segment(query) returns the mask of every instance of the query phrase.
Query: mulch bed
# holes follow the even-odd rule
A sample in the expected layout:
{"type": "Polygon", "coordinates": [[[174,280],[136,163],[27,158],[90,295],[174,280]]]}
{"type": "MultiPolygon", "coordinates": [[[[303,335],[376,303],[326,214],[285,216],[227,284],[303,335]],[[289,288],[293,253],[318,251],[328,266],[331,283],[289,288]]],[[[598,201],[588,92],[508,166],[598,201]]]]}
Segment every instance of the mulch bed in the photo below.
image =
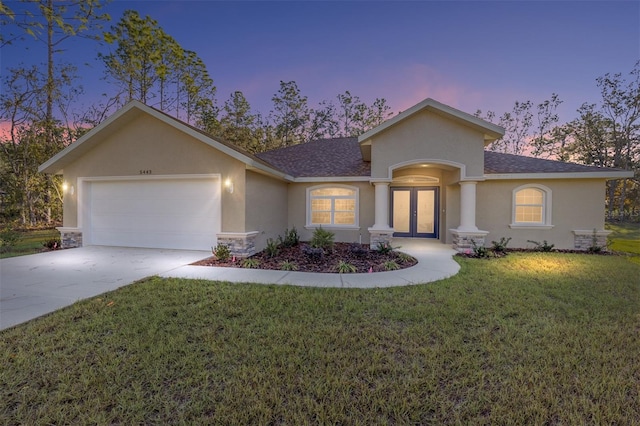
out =
{"type": "MultiPolygon", "coordinates": [[[[297,271],[308,272],[338,273],[336,267],[341,260],[356,267],[358,273],[376,272],[387,271],[384,262],[394,260],[401,270],[417,264],[417,260],[410,256],[406,259],[398,252],[394,251],[384,254],[372,249],[367,244],[335,243],[332,251],[325,251],[322,255],[314,256],[307,253],[309,247],[305,242],[292,247],[281,247],[277,256],[270,257],[263,251],[248,258],[259,261],[258,269],[282,270],[282,262],[291,262],[297,264],[297,271]]],[[[243,267],[243,259],[229,260],[224,262],[217,260],[214,256],[191,264],[201,266],[236,267],[243,267]]]]}

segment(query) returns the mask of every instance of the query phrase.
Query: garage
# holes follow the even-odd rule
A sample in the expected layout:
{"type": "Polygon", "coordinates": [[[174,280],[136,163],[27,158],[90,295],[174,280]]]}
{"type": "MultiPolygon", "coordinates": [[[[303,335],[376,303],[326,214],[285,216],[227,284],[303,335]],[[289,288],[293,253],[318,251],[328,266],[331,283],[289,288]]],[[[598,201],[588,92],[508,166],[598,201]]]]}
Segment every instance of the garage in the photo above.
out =
{"type": "Polygon", "coordinates": [[[111,180],[94,180],[86,182],[84,186],[85,194],[85,244],[92,245],[199,250],[210,250],[216,243],[216,236],[221,230],[220,187],[220,177],[204,177],[186,176],[146,177],[111,180]]]}

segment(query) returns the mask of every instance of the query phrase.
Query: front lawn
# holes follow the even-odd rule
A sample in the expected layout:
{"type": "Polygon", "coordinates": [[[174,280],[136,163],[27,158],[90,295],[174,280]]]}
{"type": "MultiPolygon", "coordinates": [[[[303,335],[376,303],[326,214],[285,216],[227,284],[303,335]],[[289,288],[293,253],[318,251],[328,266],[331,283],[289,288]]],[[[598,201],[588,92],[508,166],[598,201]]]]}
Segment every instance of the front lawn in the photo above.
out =
{"type": "Polygon", "coordinates": [[[640,264],[640,223],[608,222],[605,228],[612,231],[608,238],[610,245],[610,249],[614,251],[623,252],[630,254],[629,259],[633,262],[640,264]]]}
{"type": "Polygon", "coordinates": [[[0,258],[5,258],[33,254],[38,253],[46,250],[43,244],[51,239],[60,239],[60,233],[55,229],[41,229],[37,230],[15,231],[17,238],[16,244],[6,248],[0,251],[0,258]]]}
{"type": "Polygon", "coordinates": [[[0,333],[0,424],[551,424],[640,424],[640,267],[622,257],[551,253],[514,253],[496,260],[456,258],[462,267],[460,273],[449,279],[425,285],[387,289],[324,289],[151,278],[0,333]]]}

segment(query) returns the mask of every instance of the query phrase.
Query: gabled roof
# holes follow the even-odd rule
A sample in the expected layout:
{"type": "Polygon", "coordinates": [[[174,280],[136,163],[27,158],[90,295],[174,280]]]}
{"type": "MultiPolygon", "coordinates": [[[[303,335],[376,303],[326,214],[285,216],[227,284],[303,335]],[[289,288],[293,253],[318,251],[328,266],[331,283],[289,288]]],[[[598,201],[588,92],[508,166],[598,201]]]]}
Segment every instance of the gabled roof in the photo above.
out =
{"type": "Polygon", "coordinates": [[[232,157],[246,164],[248,168],[252,168],[261,171],[286,179],[292,178],[281,171],[253,155],[219,138],[215,138],[199,129],[156,109],[134,100],[128,103],[122,108],[67,147],[41,165],[38,170],[45,173],[56,174],[61,173],[64,167],[82,156],[102,140],[115,132],[125,124],[131,122],[142,114],[148,114],[169,125],[232,157]]]}
{"type": "MultiPolygon", "coordinates": [[[[501,136],[501,128],[432,100],[428,99],[359,137],[324,139],[265,152],[254,155],[240,149],[232,144],[210,135],[163,112],[136,101],[131,102],[40,166],[38,171],[53,174],[61,173],[64,167],[82,156],[98,143],[142,114],[148,114],[245,164],[247,168],[272,175],[288,181],[307,181],[337,178],[344,180],[368,180],[371,175],[371,165],[363,156],[361,149],[362,142],[424,108],[430,108],[456,117],[486,130],[485,135],[501,136]]],[[[616,178],[633,177],[633,172],[617,169],[596,167],[501,153],[485,151],[485,179],[517,179],[534,178],[539,179],[562,178],[616,178]]]]}
{"type": "Polygon", "coordinates": [[[399,114],[376,127],[362,134],[358,139],[359,143],[363,143],[374,136],[418,113],[423,110],[428,110],[444,116],[476,129],[484,133],[485,145],[493,141],[498,139],[504,135],[504,128],[486,121],[472,115],[456,109],[429,98],[423,101],[399,114]]]}
{"type": "Polygon", "coordinates": [[[490,179],[525,178],[534,177],[540,179],[560,178],[575,177],[614,178],[633,177],[633,172],[612,168],[605,168],[537,158],[489,151],[485,151],[484,156],[485,161],[484,164],[485,175],[490,179]]]}
{"type": "Polygon", "coordinates": [[[357,138],[351,137],[347,138],[340,138],[316,140],[301,144],[257,154],[257,157],[290,175],[296,177],[370,177],[370,163],[363,161],[357,138]]]}

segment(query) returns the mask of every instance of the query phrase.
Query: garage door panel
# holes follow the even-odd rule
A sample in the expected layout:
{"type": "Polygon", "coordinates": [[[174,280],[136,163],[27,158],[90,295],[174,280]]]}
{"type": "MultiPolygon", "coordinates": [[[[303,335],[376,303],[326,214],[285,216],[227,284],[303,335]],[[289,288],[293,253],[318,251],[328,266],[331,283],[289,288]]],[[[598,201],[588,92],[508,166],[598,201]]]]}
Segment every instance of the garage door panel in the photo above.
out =
{"type": "Polygon", "coordinates": [[[91,205],[89,214],[90,244],[101,245],[209,250],[216,243],[216,235],[220,230],[220,185],[218,179],[168,179],[133,181],[100,181],[91,183],[91,205]]]}

